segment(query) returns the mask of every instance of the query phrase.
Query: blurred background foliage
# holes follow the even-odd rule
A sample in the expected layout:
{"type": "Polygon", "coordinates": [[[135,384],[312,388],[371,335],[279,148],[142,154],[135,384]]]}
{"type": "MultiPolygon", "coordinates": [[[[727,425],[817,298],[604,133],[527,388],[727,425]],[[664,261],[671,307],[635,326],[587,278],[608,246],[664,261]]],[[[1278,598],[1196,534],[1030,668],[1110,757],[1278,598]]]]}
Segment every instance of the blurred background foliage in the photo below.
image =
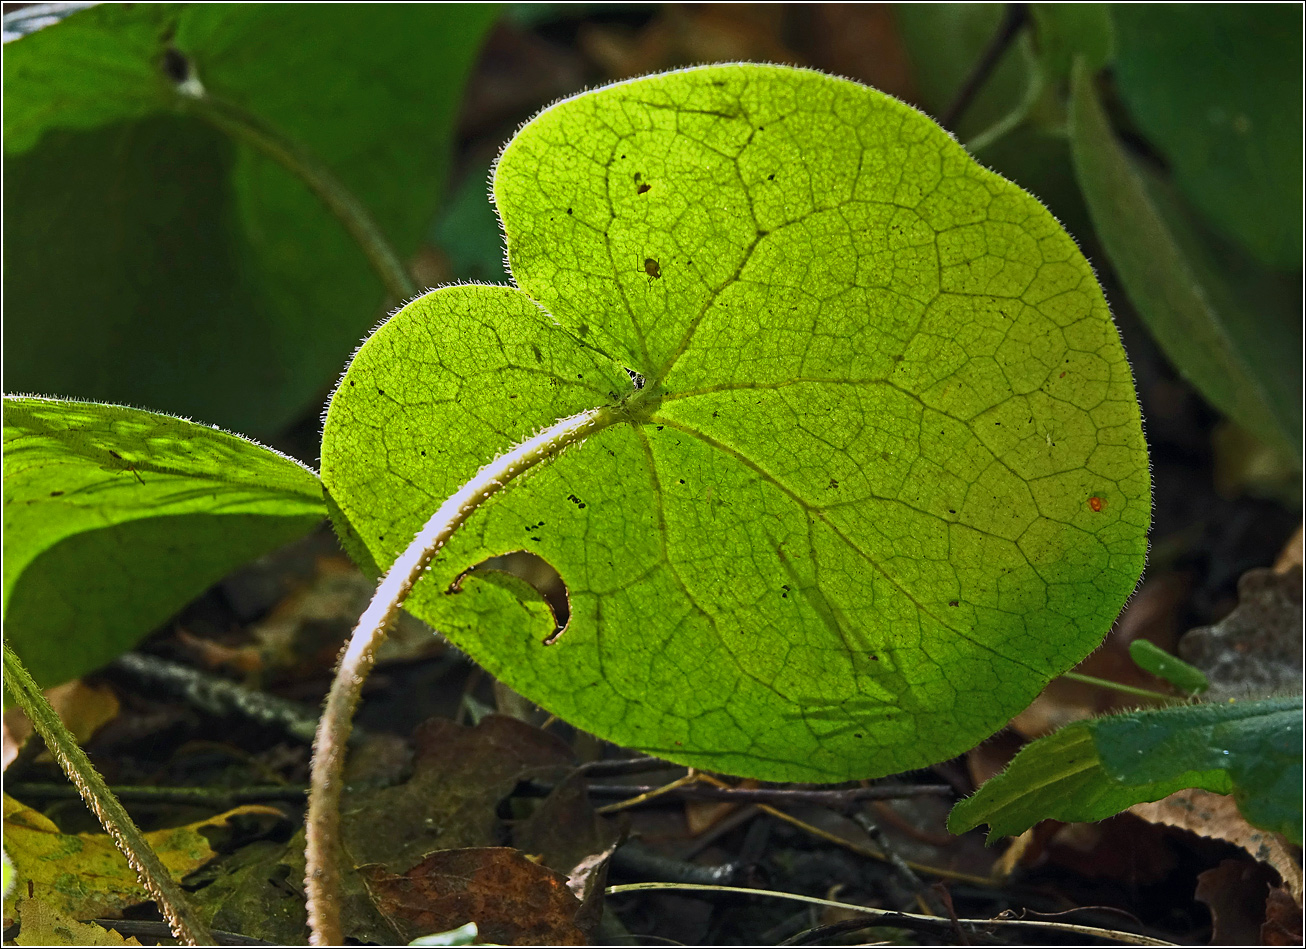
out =
{"type": "Polygon", "coordinates": [[[6,5],[4,246],[6,390],[114,401],[189,416],[282,444],[312,462],[321,405],[357,341],[396,303],[342,226],[292,173],[188,107],[185,84],[194,83],[314,154],[369,210],[423,287],[453,280],[504,281],[498,222],[484,195],[490,162],[514,128],[546,103],[596,83],[705,61],[762,60],[808,65],[872,84],[933,114],[983,161],[1041,198],[1072,232],[1100,272],[1127,337],[1137,319],[1167,365],[1230,424],[1216,427],[1224,478],[1293,500],[1301,462],[1302,10],[1296,5],[816,4],[555,4],[297,7],[268,5],[6,5]]]}

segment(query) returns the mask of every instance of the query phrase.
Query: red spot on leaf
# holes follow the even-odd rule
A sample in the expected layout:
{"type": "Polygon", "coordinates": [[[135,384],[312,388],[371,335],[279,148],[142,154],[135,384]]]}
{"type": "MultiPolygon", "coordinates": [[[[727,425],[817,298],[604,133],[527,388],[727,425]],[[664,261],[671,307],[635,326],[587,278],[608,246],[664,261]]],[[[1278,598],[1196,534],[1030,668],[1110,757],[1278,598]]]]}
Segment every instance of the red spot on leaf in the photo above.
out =
{"type": "Polygon", "coordinates": [[[1101,512],[1103,508],[1104,504],[1103,500],[1096,496],[1090,497],[1088,502],[1089,506],[1093,512],[1101,512]]]}

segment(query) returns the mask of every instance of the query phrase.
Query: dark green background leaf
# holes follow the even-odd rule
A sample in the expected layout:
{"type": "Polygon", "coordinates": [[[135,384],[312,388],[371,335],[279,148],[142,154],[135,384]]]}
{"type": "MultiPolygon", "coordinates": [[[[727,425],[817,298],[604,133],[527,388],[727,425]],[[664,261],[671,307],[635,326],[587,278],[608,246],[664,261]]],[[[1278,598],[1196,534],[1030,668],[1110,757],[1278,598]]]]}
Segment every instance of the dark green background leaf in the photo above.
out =
{"type": "Polygon", "coordinates": [[[463,80],[496,9],[486,5],[100,5],[5,45],[5,373],[8,388],[139,404],[198,417],[252,434],[271,435],[312,407],[384,303],[382,285],[341,225],[299,181],[279,165],[176,111],[176,90],[163,71],[164,49],[171,44],[191,59],[193,73],[210,93],[244,107],[314,153],[369,208],[401,255],[412,254],[435,212],[463,80]]]}
{"type": "Polygon", "coordinates": [[[1112,5],[1117,37],[1116,88],[1142,133],[1164,156],[1181,191],[1222,233],[1242,243],[1262,264],[1293,270],[1300,268],[1302,249],[1302,7],[1298,4],[1223,3],[1180,5],[1126,3],[1112,5]]]}
{"type": "MultiPolygon", "coordinates": [[[[1004,4],[944,3],[911,3],[894,5],[894,13],[905,46],[910,57],[923,106],[936,118],[948,108],[994,36],[1005,14],[1004,4]]],[[[976,95],[954,132],[962,143],[968,143],[990,131],[995,125],[1022,114],[1039,88],[1036,58],[1027,34],[1017,37],[976,95]]]]}
{"type": "Polygon", "coordinates": [[[51,686],[97,667],[128,648],[230,570],[309,531],[326,514],[317,476],[299,463],[239,437],[188,421],[122,407],[88,403],[7,397],[4,402],[4,596],[5,636],[40,685],[51,686]]]}
{"type": "Polygon", "coordinates": [[[1098,235],[1134,305],[1176,368],[1219,410],[1300,463],[1301,451],[1301,314],[1270,303],[1267,281],[1233,277],[1227,253],[1222,260],[1202,244],[1193,222],[1184,220],[1182,206],[1167,196],[1164,185],[1127,154],[1111,128],[1096,91],[1093,76],[1080,67],[1072,83],[1071,142],[1076,171],[1098,235]]]}

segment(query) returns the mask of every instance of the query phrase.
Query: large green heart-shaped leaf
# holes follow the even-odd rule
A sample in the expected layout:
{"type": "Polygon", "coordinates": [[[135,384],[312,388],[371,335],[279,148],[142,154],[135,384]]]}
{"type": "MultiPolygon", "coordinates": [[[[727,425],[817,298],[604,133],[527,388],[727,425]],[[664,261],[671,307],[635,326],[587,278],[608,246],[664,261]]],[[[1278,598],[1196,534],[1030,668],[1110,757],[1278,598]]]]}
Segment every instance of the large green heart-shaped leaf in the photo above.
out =
{"type": "Polygon", "coordinates": [[[401,255],[412,254],[434,215],[465,76],[496,10],[488,5],[301,6],[269,4],[105,4],[72,15],[5,46],[5,374],[9,388],[141,405],[206,419],[262,437],[276,432],[318,403],[347,353],[374,322],[386,293],[346,230],[300,180],[280,165],[187,114],[177,82],[183,69],[211,95],[240,106],[306,149],[357,196],[401,255]]]}
{"type": "Polygon", "coordinates": [[[440,289],[405,307],[361,348],[332,400],[324,432],[323,475],[338,527],[360,562],[388,566],[435,508],[488,461],[554,420],[600,405],[611,424],[509,487],[478,510],[435,561],[407,604],[512,687],[584,729],[688,764],[773,779],[836,780],[902,771],[958,753],[992,732],[1101,640],[1142,569],[1151,501],[1146,454],[1129,370],[1097,282],[1071,240],[1034,198],[973,162],[951,137],[910,107],[856,83],[783,67],[740,65],[689,70],[616,85],[551,106],[507,145],[493,180],[517,289],[470,286],[440,289]],[[489,557],[524,548],[554,564],[569,590],[570,623],[556,640],[541,597],[503,574],[459,575],[489,557]]]}
{"type": "Polygon", "coordinates": [[[7,396],[4,401],[4,613],[6,638],[41,685],[49,687],[93,669],[124,651],[230,570],[309,531],[325,514],[317,476],[299,463],[239,437],[188,421],[118,406],[7,396]]]}

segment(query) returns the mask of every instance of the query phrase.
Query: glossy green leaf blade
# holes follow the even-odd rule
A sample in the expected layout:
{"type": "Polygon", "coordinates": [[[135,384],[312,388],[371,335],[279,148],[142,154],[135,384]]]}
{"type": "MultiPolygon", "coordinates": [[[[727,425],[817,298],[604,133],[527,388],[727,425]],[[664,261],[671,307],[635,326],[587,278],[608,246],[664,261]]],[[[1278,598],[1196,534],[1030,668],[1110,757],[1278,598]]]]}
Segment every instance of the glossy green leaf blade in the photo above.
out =
{"type": "Polygon", "coordinates": [[[1279,832],[1300,843],[1302,836],[1302,699],[1297,697],[1236,703],[1183,706],[1136,712],[1075,723],[1022,749],[1005,772],[983,785],[973,796],[957,804],[949,818],[949,829],[958,834],[987,822],[991,827],[990,838],[1019,834],[1041,820],[1099,821],[1140,802],[1156,800],[1189,786],[1234,795],[1243,816],[1258,827],[1279,832]]]}
{"type": "Polygon", "coordinates": [[[95,7],[5,45],[5,165],[6,383],[10,389],[58,393],[175,411],[262,436],[275,432],[317,404],[347,354],[376,318],[385,298],[382,284],[343,227],[290,171],[191,117],[183,117],[175,88],[164,72],[166,48],[174,48],[207,91],[249,111],[315,155],[370,211],[401,257],[412,254],[429,225],[438,200],[464,78],[496,10],[487,5],[320,7],[245,4],[170,6],[138,5],[95,7]]]}
{"type": "Polygon", "coordinates": [[[1293,4],[1206,4],[1183,7],[1151,4],[1115,4],[1112,11],[1118,37],[1118,54],[1115,64],[1116,88],[1142,133],[1165,157],[1180,188],[1220,231],[1243,244],[1262,264],[1295,270],[1300,267],[1302,251],[1302,9],[1293,4]]]}
{"type": "Polygon", "coordinates": [[[1078,67],[1072,84],[1071,141],[1076,170],[1097,233],[1121,280],[1152,333],[1176,367],[1217,408],[1263,440],[1301,461],[1301,411],[1300,338],[1272,312],[1255,306],[1246,308],[1209,261],[1202,261],[1195,243],[1176,233],[1171,218],[1159,202],[1161,194],[1149,187],[1114,135],[1094,89],[1091,75],[1078,67]]]}
{"type": "Polygon", "coordinates": [[[1223,769],[1229,774],[1241,813],[1254,825],[1284,834],[1298,844],[1302,841],[1303,698],[1296,696],[1248,702],[1197,705],[1098,719],[1091,729],[1103,768],[1114,781],[1131,784],[1162,781],[1185,771],[1223,769]]]}
{"type": "Polygon", "coordinates": [[[326,514],[317,477],[299,463],[239,437],[188,421],[118,406],[7,396],[4,402],[4,589],[5,635],[41,685],[50,686],[95,668],[124,650],[230,570],[309,531],[326,514]]]}
{"type": "Polygon", "coordinates": [[[378,565],[390,564],[439,502],[485,463],[540,427],[587,407],[619,405],[625,419],[568,451],[475,514],[409,604],[515,689],[576,724],[611,739],[702,767],[777,779],[835,780],[901,771],[953,755],[991,733],[1100,641],[1141,570],[1151,503],[1145,454],[1131,377],[1099,288],[1073,243],[1035,199],[975,164],[948,134],[907,106],[857,84],[778,66],[701,68],[616,85],[557,104],[529,123],[505,150],[494,175],[517,293],[473,287],[436,292],[402,311],[361,349],[332,401],[324,434],[323,477],[344,526],[378,565]],[[530,549],[558,568],[570,595],[571,623],[552,646],[543,606],[523,591],[470,579],[446,594],[461,572],[492,555],[530,549]]]}
{"type": "Polygon", "coordinates": [[[1094,722],[1077,722],[1026,746],[1014,758],[1005,772],[990,779],[972,796],[956,804],[948,818],[948,829],[958,835],[986,823],[990,825],[989,842],[1005,836],[1017,836],[1046,818],[1070,822],[1093,822],[1115,815],[1137,803],[1157,800],[1190,786],[1227,794],[1232,789],[1227,773],[1219,769],[1170,772],[1162,780],[1127,783],[1115,780],[1103,768],[1094,738],[1094,722]]]}

